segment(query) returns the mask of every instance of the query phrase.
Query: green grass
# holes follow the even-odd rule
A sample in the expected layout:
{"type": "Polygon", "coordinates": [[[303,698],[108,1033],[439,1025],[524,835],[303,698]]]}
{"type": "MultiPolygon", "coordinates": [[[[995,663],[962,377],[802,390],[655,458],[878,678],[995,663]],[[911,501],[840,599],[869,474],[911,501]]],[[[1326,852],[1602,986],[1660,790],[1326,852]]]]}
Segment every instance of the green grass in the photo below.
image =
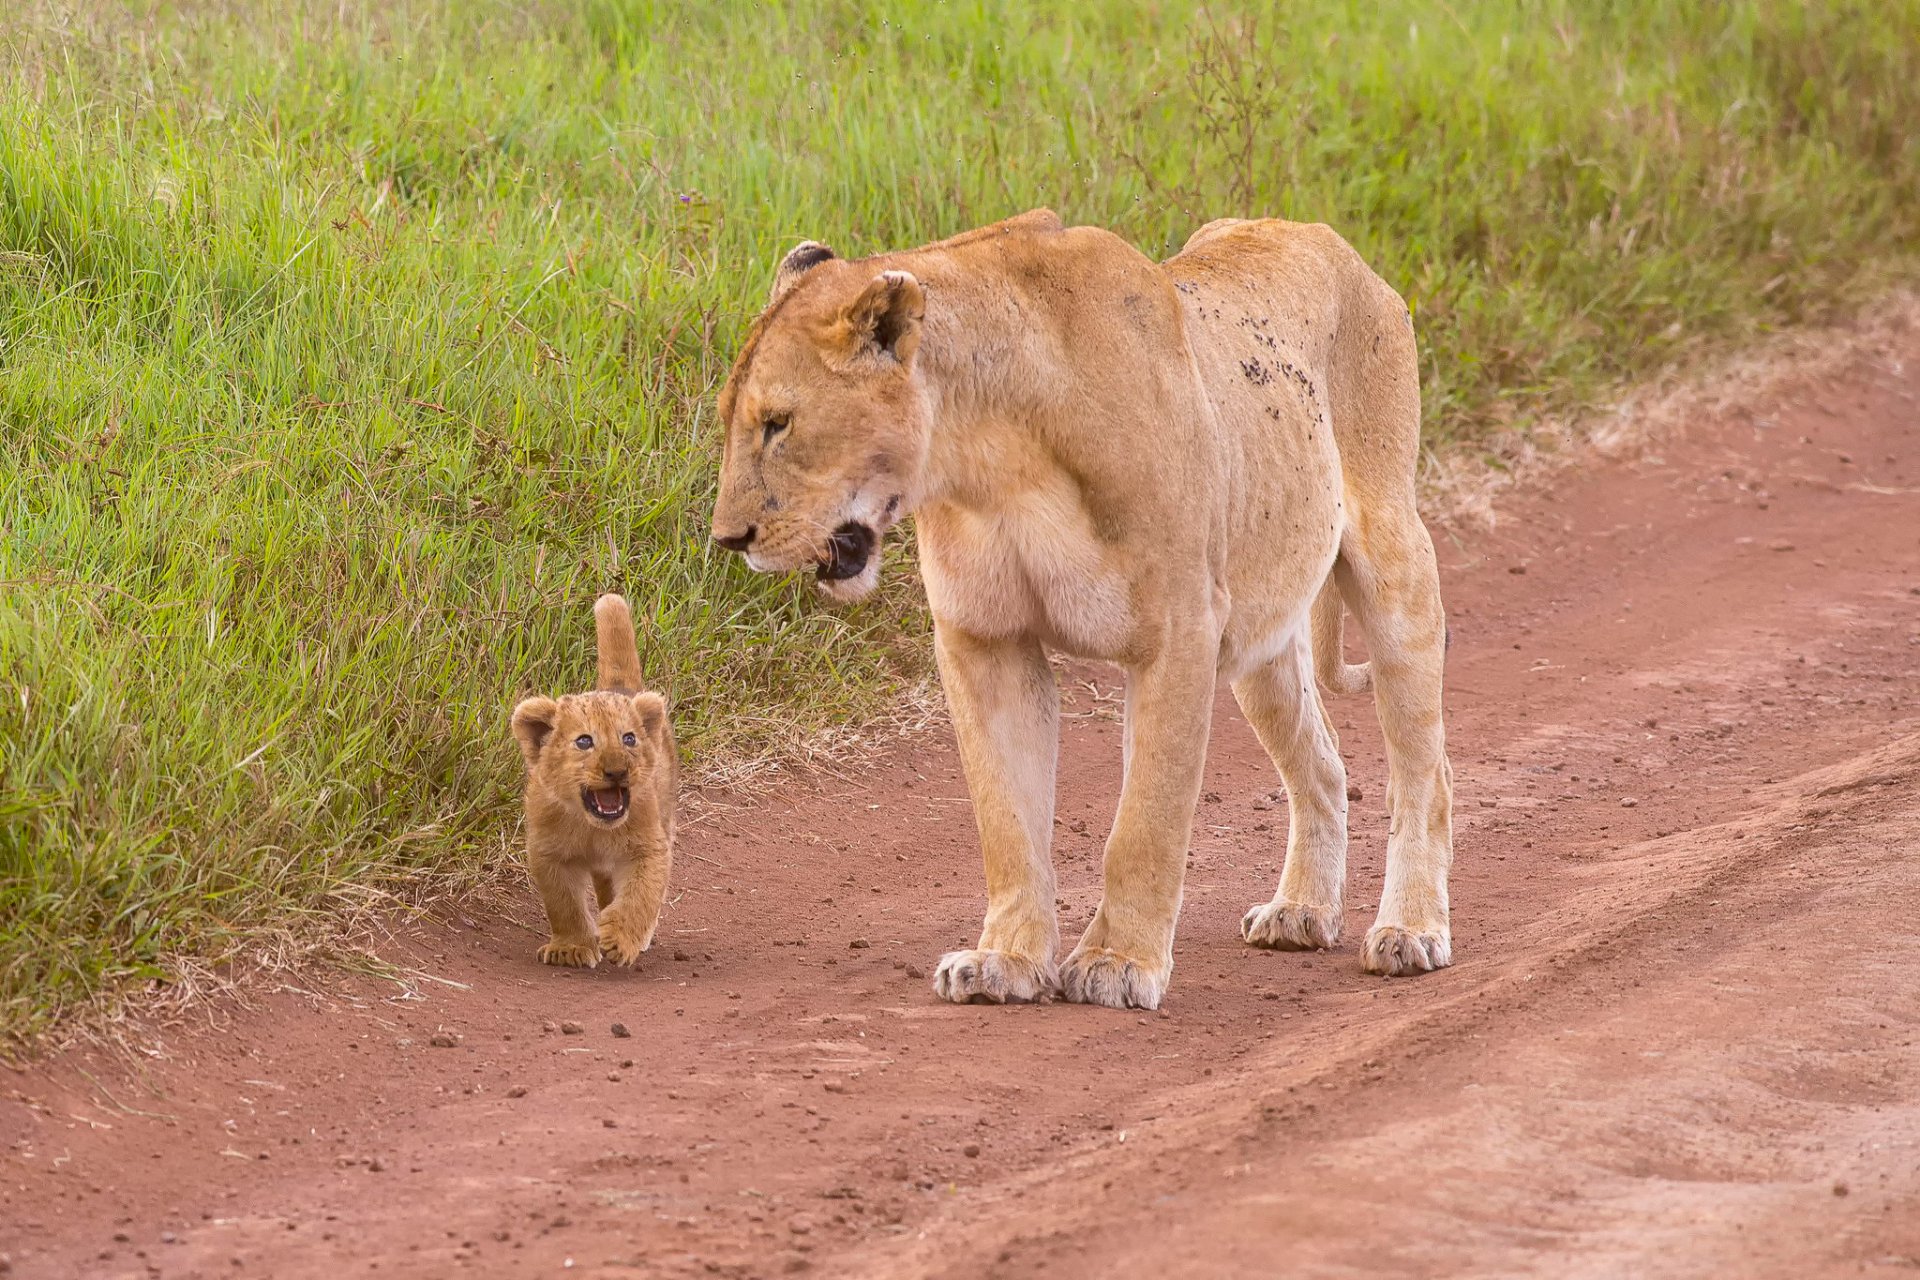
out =
{"type": "Polygon", "coordinates": [[[458,884],[507,858],[519,773],[504,714],[518,693],[589,681],[592,596],[618,586],[636,601],[651,676],[675,697],[682,738],[695,757],[749,754],[872,713],[928,660],[911,574],[858,610],[829,612],[800,584],[760,581],[703,543],[715,454],[711,396],[781,249],[806,236],[854,253],[921,242],[1040,204],[1164,254],[1212,216],[1265,213],[1332,222],[1412,301],[1423,346],[1430,440],[1442,446],[1583,402],[1705,347],[1821,316],[1911,266],[1920,229],[1920,0],[1849,4],[1485,3],[1074,4],[647,3],[642,0],[197,0],[129,5],[21,0],[0,14],[0,1037],[29,1035],[81,1001],[173,975],[174,957],[231,958],[276,927],[318,928],[356,894],[458,884]]]}

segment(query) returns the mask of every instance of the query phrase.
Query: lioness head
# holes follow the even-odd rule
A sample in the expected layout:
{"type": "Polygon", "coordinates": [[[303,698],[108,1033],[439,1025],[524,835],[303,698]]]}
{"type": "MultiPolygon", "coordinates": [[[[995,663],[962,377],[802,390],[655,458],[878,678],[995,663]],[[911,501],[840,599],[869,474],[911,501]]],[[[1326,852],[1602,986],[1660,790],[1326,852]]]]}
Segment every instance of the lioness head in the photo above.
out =
{"type": "Polygon", "coordinates": [[[849,602],[868,593],[878,581],[881,539],[912,507],[929,448],[932,414],[914,368],[924,309],[923,289],[911,274],[838,259],[825,247],[807,241],[787,255],[777,273],[769,305],[756,322],[719,398],[719,414],[726,436],[712,533],[716,543],[743,554],[757,572],[787,572],[812,566],[824,592],[849,602]]]}
{"type": "Polygon", "coordinates": [[[528,801],[575,815],[579,821],[604,830],[620,826],[628,816],[632,785],[650,777],[663,763],[666,704],[660,693],[650,691],[633,694],[598,690],[554,699],[533,696],[517,704],[512,715],[512,729],[528,767],[528,801]]]}

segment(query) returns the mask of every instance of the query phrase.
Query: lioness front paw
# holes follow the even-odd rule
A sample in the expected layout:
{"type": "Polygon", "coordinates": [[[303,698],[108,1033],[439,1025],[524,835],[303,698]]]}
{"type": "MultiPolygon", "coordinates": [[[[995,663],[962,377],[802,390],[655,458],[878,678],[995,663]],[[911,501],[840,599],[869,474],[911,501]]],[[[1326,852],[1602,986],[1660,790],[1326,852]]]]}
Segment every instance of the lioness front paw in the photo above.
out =
{"type": "Polygon", "coordinates": [[[1337,942],[1342,928],[1343,912],[1339,905],[1323,906],[1277,900],[1253,906],[1244,916],[1241,928],[1243,939],[1253,946],[1286,950],[1316,950],[1332,948],[1337,942]]]}
{"type": "Polygon", "coordinates": [[[539,949],[538,958],[544,964],[562,966],[594,968],[600,959],[600,949],[597,943],[563,942],[553,939],[539,949]]]}
{"type": "Polygon", "coordinates": [[[1065,1000],[1117,1008],[1157,1009],[1161,1002],[1169,973],[1165,970],[1103,947],[1090,947],[1075,951],[1060,968],[1060,989],[1065,1000]]]}
{"type": "Polygon", "coordinates": [[[994,950],[964,950],[946,954],[939,963],[933,976],[933,989],[940,998],[958,1003],[1026,1003],[1041,999],[1055,992],[1057,980],[1051,965],[1010,952],[994,950]]]}
{"type": "Polygon", "coordinates": [[[1362,948],[1362,965],[1367,972],[1391,976],[1403,976],[1427,972],[1448,966],[1451,962],[1450,934],[1447,928],[1416,930],[1397,925],[1376,924],[1369,930],[1362,948]]]}

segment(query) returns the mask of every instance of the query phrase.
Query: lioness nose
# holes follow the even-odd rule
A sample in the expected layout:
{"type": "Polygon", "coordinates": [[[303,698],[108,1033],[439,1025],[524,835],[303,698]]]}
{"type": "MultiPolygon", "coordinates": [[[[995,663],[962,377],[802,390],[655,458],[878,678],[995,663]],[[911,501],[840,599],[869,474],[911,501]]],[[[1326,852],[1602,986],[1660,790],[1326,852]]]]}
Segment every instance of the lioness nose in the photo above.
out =
{"type": "Polygon", "coordinates": [[[757,532],[757,526],[749,525],[743,533],[729,535],[714,531],[713,540],[722,547],[730,551],[743,552],[750,546],[757,532]]]}

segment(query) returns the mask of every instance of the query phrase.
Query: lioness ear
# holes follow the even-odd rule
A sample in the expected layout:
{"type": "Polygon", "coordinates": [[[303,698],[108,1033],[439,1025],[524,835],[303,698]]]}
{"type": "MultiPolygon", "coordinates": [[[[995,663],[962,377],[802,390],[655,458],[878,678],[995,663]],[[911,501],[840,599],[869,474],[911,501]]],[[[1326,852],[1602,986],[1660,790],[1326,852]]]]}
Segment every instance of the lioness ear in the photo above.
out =
{"type": "Polygon", "coordinates": [[[924,310],[924,293],[918,280],[907,271],[891,270],[879,274],[843,313],[835,336],[849,360],[864,355],[877,355],[910,365],[919,341],[924,310]]]}
{"type": "Polygon", "coordinates": [[[538,696],[525,699],[516,706],[511,717],[511,727],[514,736],[519,743],[528,767],[534,765],[543,746],[554,730],[558,707],[552,699],[538,696]]]}
{"type": "Polygon", "coordinates": [[[646,691],[634,695],[632,700],[635,708],[640,717],[643,730],[649,738],[660,739],[667,720],[667,704],[663,696],[656,691],[646,691]]]}
{"type": "Polygon", "coordinates": [[[822,262],[832,259],[836,256],[828,246],[812,241],[803,241],[786,255],[779,265],[770,293],[768,305],[776,303],[791,290],[810,269],[822,262]]]}

